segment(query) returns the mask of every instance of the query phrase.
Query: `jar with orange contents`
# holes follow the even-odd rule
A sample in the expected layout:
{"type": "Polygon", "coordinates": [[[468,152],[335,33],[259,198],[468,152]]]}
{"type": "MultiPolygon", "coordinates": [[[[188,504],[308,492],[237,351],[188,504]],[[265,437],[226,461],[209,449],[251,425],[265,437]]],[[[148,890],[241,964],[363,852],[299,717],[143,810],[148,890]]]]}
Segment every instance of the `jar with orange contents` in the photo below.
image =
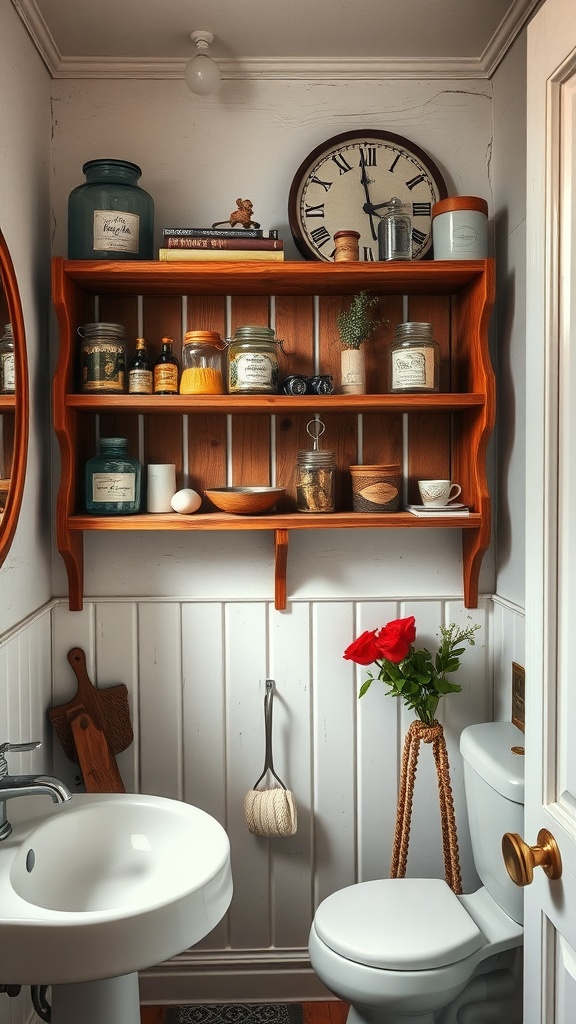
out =
{"type": "Polygon", "coordinates": [[[182,356],[182,370],[179,389],[181,394],[223,394],[224,390],[221,353],[225,347],[225,343],[217,332],[194,330],[185,334],[182,356]]]}

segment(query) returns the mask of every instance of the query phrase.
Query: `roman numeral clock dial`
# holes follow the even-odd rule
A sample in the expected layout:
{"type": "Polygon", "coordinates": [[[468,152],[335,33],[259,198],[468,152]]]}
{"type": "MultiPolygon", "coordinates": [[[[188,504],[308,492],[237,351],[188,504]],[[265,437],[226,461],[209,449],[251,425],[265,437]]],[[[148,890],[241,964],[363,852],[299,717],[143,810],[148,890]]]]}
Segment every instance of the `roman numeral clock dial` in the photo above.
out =
{"type": "Polygon", "coordinates": [[[359,248],[361,260],[369,261],[378,260],[378,224],[392,198],[399,198],[408,208],[412,223],[412,250],[414,259],[430,258],[432,245],[431,210],[435,202],[447,196],[447,188],[441,173],[431,158],[408,139],[384,131],[371,130],[367,132],[350,132],[333,137],[316,148],[302,163],[293,179],[288,202],[289,224],[297,248],[305,258],[331,262],[334,258],[334,233],[340,230],[355,230],[360,233],[359,248]]]}

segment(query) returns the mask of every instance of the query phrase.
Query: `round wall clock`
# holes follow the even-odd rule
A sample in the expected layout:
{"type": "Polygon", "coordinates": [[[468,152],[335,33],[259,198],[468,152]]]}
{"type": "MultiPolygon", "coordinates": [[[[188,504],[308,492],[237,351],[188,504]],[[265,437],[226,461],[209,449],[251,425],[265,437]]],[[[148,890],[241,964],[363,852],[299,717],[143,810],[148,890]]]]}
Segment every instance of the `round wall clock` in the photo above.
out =
{"type": "Polygon", "coordinates": [[[334,233],[340,230],[354,229],[360,233],[360,260],[370,261],[378,259],[377,228],[390,200],[396,197],[406,204],[412,219],[413,259],[430,257],[432,243],[431,210],[434,203],[447,196],[447,188],[441,173],[430,157],[408,139],[385,131],[369,130],[344,133],[328,139],[309,154],[296,172],[290,190],[288,208],[290,228],[296,245],[305,258],[332,261],[334,256],[334,233]]]}

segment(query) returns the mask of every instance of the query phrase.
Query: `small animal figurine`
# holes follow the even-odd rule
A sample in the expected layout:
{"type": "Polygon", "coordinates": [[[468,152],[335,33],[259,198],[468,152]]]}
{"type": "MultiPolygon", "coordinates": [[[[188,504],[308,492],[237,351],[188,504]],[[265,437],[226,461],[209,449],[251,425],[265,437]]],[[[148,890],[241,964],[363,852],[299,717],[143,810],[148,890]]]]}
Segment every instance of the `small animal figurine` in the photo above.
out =
{"type": "Polygon", "coordinates": [[[238,209],[231,213],[228,221],[216,222],[212,224],[213,228],[228,224],[232,227],[239,225],[244,228],[259,228],[260,224],[252,219],[253,209],[253,204],[251,200],[247,199],[238,198],[236,202],[238,209]]]}

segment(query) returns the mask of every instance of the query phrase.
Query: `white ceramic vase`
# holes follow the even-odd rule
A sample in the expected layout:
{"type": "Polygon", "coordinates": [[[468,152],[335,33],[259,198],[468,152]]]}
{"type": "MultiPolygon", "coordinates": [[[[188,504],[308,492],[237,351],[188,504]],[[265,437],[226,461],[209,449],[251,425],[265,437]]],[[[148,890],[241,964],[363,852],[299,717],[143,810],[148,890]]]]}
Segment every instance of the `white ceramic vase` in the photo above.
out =
{"type": "Polygon", "coordinates": [[[365,359],[363,348],[356,349],[343,349],[341,353],[341,393],[346,394],[366,394],[366,388],[365,359]]]}

